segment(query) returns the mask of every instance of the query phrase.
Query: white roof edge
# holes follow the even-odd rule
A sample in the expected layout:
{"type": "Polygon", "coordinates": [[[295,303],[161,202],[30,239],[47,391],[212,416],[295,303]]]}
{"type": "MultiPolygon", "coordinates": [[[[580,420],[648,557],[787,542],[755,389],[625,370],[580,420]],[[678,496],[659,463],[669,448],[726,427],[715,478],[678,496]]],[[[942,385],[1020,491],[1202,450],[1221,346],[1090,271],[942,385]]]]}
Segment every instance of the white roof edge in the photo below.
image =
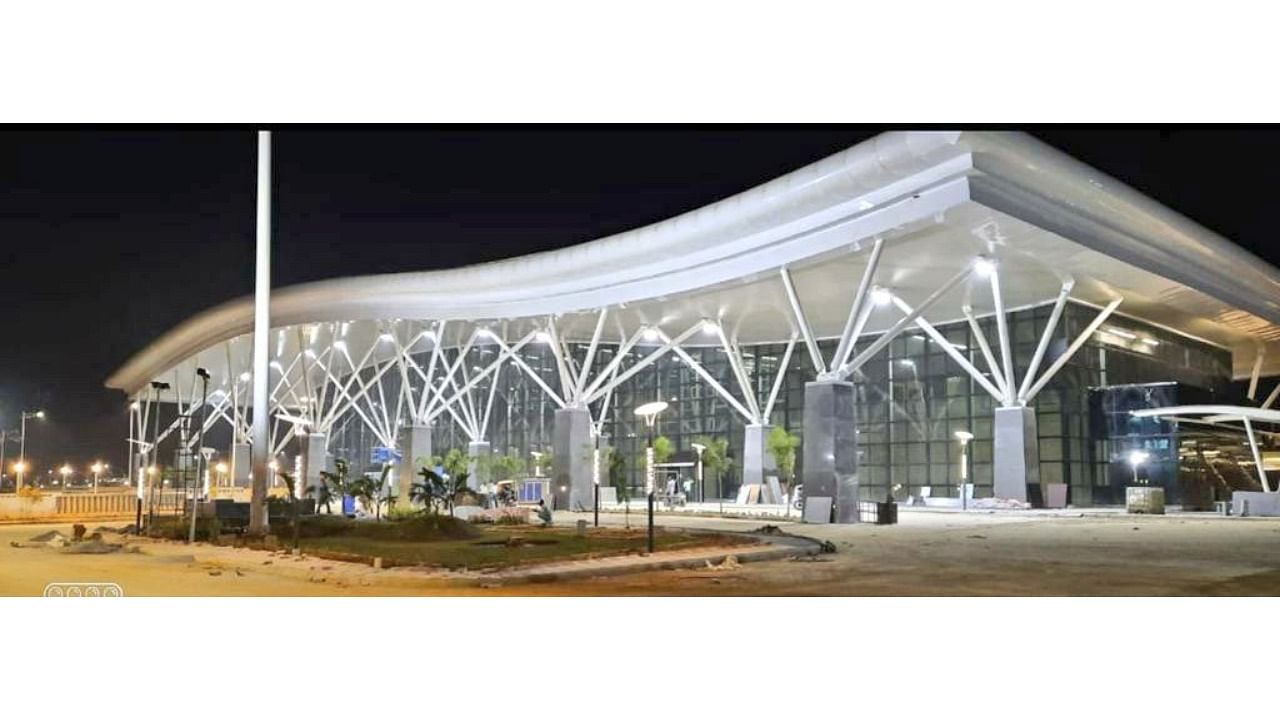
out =
{"type": "MultiPolygon", "coordinates": [[[[311,322],[389,317],[388,310],[408,302],[431,310],[424,318],[449,317],[481,307],[493,313],[481,319],[581,310],[604,297],[612,303],[637,299],[619,292],[621,287],[658,285],[652,280],[673,275],[672,259],[700,258],[704,266],[743,267],[734,257],[768,249],[834,218],[879,208],[950,178],[965,177],[976,200],[1053,230],[1119,259],[1146,266],[1230,304],[1280,324],[1280,304],[1251,297],[1267,287],[1280,298],[1280,272],[1221,237],[1125,185],[1022,133],[929,132],[888,132],[777,179],[699,209],[653,224],[567,248],[454,269],[338,278],[273,290],[272,326],[287,326],[311,322]],[[1189,278],[1206,256],[1229,266],[1189,278]],[[525,311],[536,300],[538,312],[525,311]]],[[[194,315],[134,355],[105,382],[132,395],[160,372],[221,341],[252,332],[252,297],[244,297],[194,315]]],[[[694,272],[684,282],[714,283],[713,273],[694,272]]],[[[682,291],[669,283],[649,297],[682,291]]]]}
{"type": "Polygon", "coordinates": [[[1280,270],[1215,232],[1104,173],[1023,133],[966,133],[964,141],[973,150],[976,174],[971,185],[974,201],[1046,229],[1092,249],[1187,286],[1280,326],[1280,270]]]}
{"type": "Polygon", "coordinates": [[[1265,409],[1257,407],[1245,406],[1217,405],[1188,405],[1157,408],[1150,408],[1130,411],[1134,417],[1193,416],[1197,415],[1216,416],[1227,416],[1231,419],[1242,419],[1246,417],[1252,421],[1259,421],[1273,423],[1280,423],[1280,410],[1265,409]]]}

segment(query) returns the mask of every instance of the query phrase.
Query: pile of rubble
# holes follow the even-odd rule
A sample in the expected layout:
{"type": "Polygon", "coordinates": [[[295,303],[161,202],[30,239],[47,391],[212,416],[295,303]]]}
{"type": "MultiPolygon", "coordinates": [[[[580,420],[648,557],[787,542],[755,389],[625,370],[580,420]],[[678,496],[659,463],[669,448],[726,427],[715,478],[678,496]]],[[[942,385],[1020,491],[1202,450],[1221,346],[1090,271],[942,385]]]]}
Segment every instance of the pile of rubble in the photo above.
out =
{"type": "Polygon", "coordinates": [[[1023,510],[1033,508],[1030,503],[1014,499],[1000,498],[977,498],[969,501],[968,506],[971,509],[990,509],[1013,510],[1023,510]]]}
{"type": "Polygon", "coordinates": [[[112,531],[108,528],[100,528],[86,538],[86,528],[82,525],[75,525],[73,537],[69,537],[55,529],[32,537],[24,542],[10,542],[10,546],[17,548],[40,549],[46,548],[57,549],[69,554],[104,554],[118,552],[126,547],[122,544],[104,542],[102,531],[112,531]]]}

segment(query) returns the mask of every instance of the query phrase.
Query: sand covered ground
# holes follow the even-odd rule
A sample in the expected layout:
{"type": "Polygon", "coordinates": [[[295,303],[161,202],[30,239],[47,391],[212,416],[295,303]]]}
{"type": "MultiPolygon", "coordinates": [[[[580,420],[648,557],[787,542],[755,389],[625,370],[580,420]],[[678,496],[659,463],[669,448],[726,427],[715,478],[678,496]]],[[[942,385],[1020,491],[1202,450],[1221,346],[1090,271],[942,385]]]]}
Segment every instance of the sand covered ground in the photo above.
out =
{"type": "MultiPolygon", "coordinates": [[[[0,526],[0,595],[38,596],[49,582],[114,582],[128,595],[274,596],[496,594],[513,595],[1280,595],[1280,520],[1181,516],[1148,517],[1117,514],[952,513],[904,512],[899,526],[807,526],[779,523],[783,530],[833,542],[838,552],[813,558],[744,564],[730,571],[674,570],[542,584],[469,587],[450,581],[450,574],[404,569],[381,570],[357,564],[206,545],[129,541],[138,550],[105,554],[67,554],[56,550],[11,546],[53,529],[71,535],[70,523],[0,526]]],[[[760,526],[762,521],[660,516],[660,525],[745,532],[760,526]]],[[[623,516],[603,515],[603,524],[622,524],[623,516]]],[[[578,517],[563,513],[556,522],[570,523],[578,517]]],[[[108,543],[123,540],[107,534],[108,543]]]]}

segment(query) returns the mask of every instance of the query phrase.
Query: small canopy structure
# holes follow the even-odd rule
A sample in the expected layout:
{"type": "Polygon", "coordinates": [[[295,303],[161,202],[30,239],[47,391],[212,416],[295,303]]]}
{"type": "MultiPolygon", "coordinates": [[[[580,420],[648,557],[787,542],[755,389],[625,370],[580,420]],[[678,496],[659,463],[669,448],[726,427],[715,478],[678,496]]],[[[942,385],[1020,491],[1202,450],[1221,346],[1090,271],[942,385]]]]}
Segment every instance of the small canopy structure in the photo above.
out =
{"type": "Polygon", "coordinates": [[[1266,492],[1278,492],[1280,488],[1272,489],[1265,471],[1262,455],[1257,440],[1257,434],[1264,433],[1280,436],[1280,411],[1264,407],[1221,405],[1184,405],[1131,411],[1132,415],[1139,418],[1156,417],[1172,421],[1230,427],[1238,429],[1233,423],[1240,423],[1246,435],[1262,486],[1266,492]],[[1254,430],[1254,423],[1261,423],[1273,426],[1271,431],[1254,430]]]}

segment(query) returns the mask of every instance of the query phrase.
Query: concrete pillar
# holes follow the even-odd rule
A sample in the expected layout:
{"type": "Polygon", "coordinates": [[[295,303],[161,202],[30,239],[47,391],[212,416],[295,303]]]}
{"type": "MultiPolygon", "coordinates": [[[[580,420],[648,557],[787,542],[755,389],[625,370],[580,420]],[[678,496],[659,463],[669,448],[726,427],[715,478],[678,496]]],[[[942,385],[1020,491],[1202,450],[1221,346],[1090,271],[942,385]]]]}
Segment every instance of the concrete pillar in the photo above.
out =
{"type": "Polygon", "coordinates": [[[478,491],[481,485],[489,481],[491,476],[492,458],[491,444],[486,441],[476,441],[468,443],[468,455],[469,459],[467,488],[478,491]]]}
{"type": "Polygon", "coordinates": [[[557,509],[590,510],[593,506],[593,481],[592,460],[594,452],[591,417],[588,409],[567,407],[557,410],[555,414],[553,433],[553,469],[551,481],[551,490],[557,509]]]}
{"type": "Polygon", "coordinates": [[[246,443],[236,443],[232,445],[230,474],[232,487],[248,487],[251,483],[251,462],[250,445],[246,443]]]}
{"type": "Polygon", "coordinates": [[[857,523],[859,502],[856,422],[853,383],[841,381],[806,382],[803,416],[803,445],[802,449],[804,498],[829,497],[833,499],[835,523],[857,523]]]}
{"type": "Polygon", "coordinates": [[[410,507],[410,489],[413,484],[420,482],[419,470],[430,465],[433,452],[430,426],[407,426],[400,429],[398,442],[401,459],[396,468],[397,508],[406,509],[410,507]]]}
{"type": "Polygon", "coordinates": [[[776,473],[776,461],[766,448],[765,441],[773,426],[767,425],[747,425],[744,429],[743,471],[742,478],[743,485],[763,484],[767,475],[776,473]]]}
{"type": "Polygon", "coordinates": [[[322,434],[309,434],[304,436],[299,436],[298,477],[295,481],[303,498],[307,497],[306,492],[307,488],[314,488],[311,497],[319,499],[319,489],[323,484],[320,472],[329,470],[329,458],[326,451],[326,436],[322,434]]]}
{"type": "Polygon", "coordinates": [[[1027,484],[1039,482],[1039,463],[1037,426],[1035,410],[1030,407],[1000,407],[994,411],[994,444],[993,451],[994,497],[1027,502],[1027,484]]]}

